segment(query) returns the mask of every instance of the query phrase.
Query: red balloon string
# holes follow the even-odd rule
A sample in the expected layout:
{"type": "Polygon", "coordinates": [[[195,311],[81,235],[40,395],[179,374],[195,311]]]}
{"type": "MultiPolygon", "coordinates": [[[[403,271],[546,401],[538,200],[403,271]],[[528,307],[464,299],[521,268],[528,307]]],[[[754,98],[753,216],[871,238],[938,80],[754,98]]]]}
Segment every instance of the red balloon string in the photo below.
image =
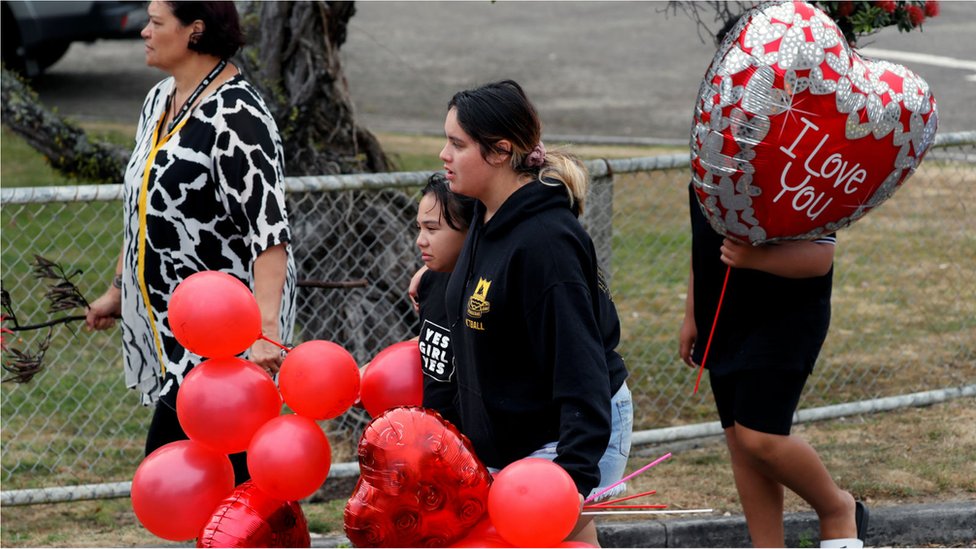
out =
{"type": "Polygon", "coordinates": [[[287,352],[291,352],[291,348],[288,347],[262,334],[259,338],[264,340],[274,345],[287,352]]]}
{"type": "Polygon", "coordinates": [[[702,376],[705,365],[713,337],[727,286],[731,269],[731,266],[727,266],[727,268],[715,314],[700,367],[697,377],[693,393],[696,394],[699,387],[700,380],[702,376]]]}

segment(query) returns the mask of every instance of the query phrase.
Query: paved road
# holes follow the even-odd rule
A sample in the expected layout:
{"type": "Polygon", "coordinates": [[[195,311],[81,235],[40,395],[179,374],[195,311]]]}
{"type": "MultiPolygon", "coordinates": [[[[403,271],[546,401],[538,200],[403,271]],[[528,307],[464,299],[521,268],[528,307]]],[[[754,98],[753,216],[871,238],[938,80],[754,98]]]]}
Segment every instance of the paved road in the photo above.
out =
{"type": "MultiPolygon", "coordinates": [[[[663,138],[686,143],[693,101],[701,78],[715,51],[712,43],[702,43],[690,18],[664,13],[660,2],[361,2],[351,24],[343,55],[351,92],[361,118],[370,129],[409,132],[441,132],[446,102],[456,90],[501,78],[513,78],[522,83],[539,107],[547,133],[663,138]]],[[[145,92],[164,74],[144,66],[140,41],[102,41],[89,45],[76,43],[36,86],[43,101],[70,116],[134,123],[145,92]]],[[[942,2],[942,13],[925,24],[923,32],[901,33],[891,28],[862,41],[861,46],[877,50],[928,54],[936,59],[901,61],[928,80],[940,106],[942,131],[976,130],[976,48],[972,47],[976,26],[976,2],[942,2]]]]}

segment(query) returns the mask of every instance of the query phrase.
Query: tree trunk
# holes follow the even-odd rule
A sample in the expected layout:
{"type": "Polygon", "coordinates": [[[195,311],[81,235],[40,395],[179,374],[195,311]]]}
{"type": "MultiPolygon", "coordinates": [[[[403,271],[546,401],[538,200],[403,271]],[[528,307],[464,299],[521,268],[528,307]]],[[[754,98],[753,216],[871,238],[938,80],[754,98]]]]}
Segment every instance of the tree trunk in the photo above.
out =
{"type": "MultiPolygon", "coordinates": [[[[417,320],[406,294],[409,280],[418,265],[410,227],[415,215],[414,197],[398,190],[300,193],[288,195],[294,252],[301,277],[326,280],[367,278],[368,287],[342,290],[306,289],[299,294],[296,340],[327,339],[343,346],[363,365],[387,345],[413,337],[417,330],[417,320]]],[[[248,44],[237,58],[246,76],[260,91],[277,122],[284,144],[286,172],[292,176],[387,171],[391,166],[374,135],[357,124],[339,53],[347,35],[347,24],[356,11],[353,2],[239,2],[248,44]]]]}
{"type": "Polygon", "coordinates": [[[260,91],[279,126],[286,154],[286,170],[289,175],[313,175],[389,171],[389,162],[375,138],[369,131],[358,126],[354,118],[352,103],[338,53],[346,38],[347,24],[356,11],[353,2],[320,2],[241,2],[243,26],[249,42],[238,57],[244,73],[260,91]]]}

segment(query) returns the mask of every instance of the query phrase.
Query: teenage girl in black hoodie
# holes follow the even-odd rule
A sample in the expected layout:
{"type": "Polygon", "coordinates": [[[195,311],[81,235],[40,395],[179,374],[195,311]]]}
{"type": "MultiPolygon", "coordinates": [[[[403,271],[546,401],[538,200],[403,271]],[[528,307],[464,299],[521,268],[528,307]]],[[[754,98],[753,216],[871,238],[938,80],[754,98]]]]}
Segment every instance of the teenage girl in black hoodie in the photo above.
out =
{"type": "MultiPolygon", "coordinates": [[[[590,238],[579,223],[589,176],[575,156],[546,151],[541,141],[541,124],[536,111],[518,84],[508,80],[457,93],[450,102],[445,124],[446,144],[440,154],[452,191],[478,199],[466,242],[447,287],[446,304],[457,367],[458,397],[461,428],[484,463],[498,469],[527,456],[549,457],[571,474],[582,498],[621,479],[629,452],[633,413],[624,362],[616,351],[620,333],[619,320],[590,238]]],[[[582,518],[570,538],[597,545],[594,523],[582,518]]]]}

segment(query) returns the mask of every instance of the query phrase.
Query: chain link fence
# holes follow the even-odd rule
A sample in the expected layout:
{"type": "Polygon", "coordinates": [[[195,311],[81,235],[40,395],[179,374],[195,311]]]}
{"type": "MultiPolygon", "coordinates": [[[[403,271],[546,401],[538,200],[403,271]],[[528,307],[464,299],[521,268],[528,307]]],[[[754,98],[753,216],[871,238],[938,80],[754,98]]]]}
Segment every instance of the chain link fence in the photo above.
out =
{"type": "MultiPolygon", "coordinates": [[[[976,200],[976,131],[941,136],[920,169],[892,199],[839,235],[835,272],[832,327],[803,402],[811,407],[976,383],[976,225],[971,212],[976,200]]],[[[683,315],[689,265],[690,237],[687,206],[688,155],[587,162],[594,181],[584,221],[608,270],[623,329],[620,351],[629,366],[636,409],[635,430],[697,423],[714,419],[706,375],[698,395],[692,395],[696,373],[677,359],[677,335],[683,315]]],[[[2,394],[2,480],[4,491],[27,489],[70,491],[83,485],[128,481],[143,456],[144,438],[151,414],[123,384],[118,331],[89,333],[81,330],[81,322],[72,321],[41,329],[5,334],[2,394]]],[[[419,324],[406,295],[409,279],[420,263],[414,244],[417,194],[429,173],[410,173],[288,178],[288,196],[301,283],[295,343],[326,338],[346,347],[362,365],[386,346],[413,336],[419,324]]],[[[107,288],[121,244],[120,185],[2,189],[2,282],[20,326],[83,314],[83,309],[50,312],[49,283],[36,278],[33,268],[36,254],[60,265],[85,298],[93,299],[107,288]]],[[[355,461],[355,444],[368,416],[356,409],[323,424],[333,445],[335,462],[355,461]]]]}

